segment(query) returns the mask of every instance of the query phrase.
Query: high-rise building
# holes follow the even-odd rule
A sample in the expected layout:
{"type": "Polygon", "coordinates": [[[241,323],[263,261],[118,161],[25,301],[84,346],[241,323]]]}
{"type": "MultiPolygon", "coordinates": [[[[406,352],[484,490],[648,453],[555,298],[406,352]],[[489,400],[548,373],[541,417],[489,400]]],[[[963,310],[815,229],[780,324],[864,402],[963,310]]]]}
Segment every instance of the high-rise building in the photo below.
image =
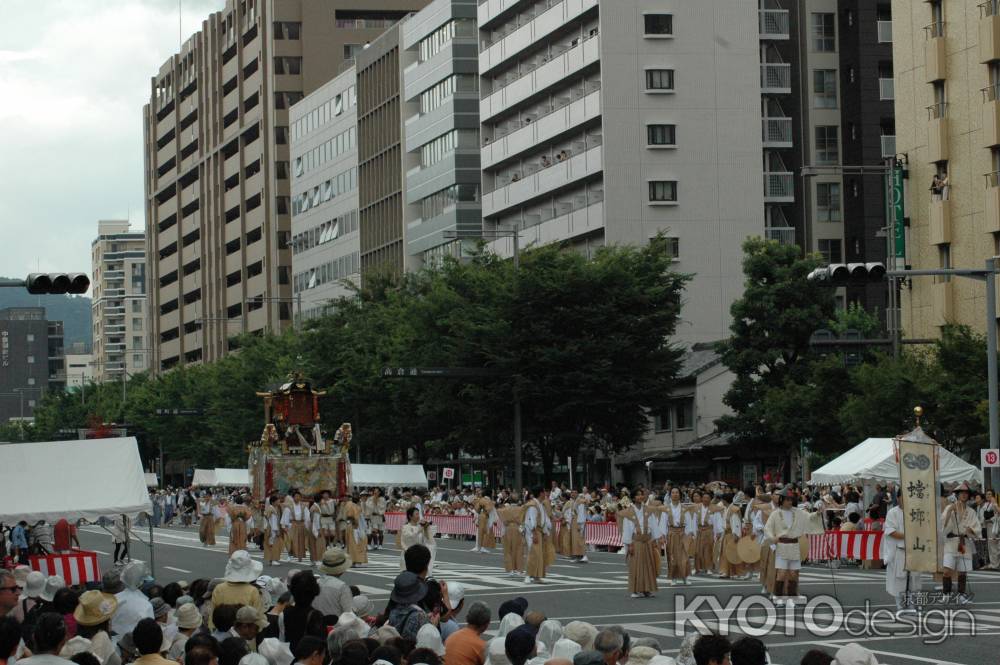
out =
{"type": "MultiPolygon", "coordinates": [[[[485,231],[518,229],[520,244],[563,242],[586,254],[604,245],[641,245],[662,232],[680,271],[695,273],[687,293],[676,338],[683,343],[720,340],[728,335],[730,303],[742,293],[741,244],[745,238],[764,234],[764,187],[760,167],[761,154],[758,13],[756,5],[738,0],[662,3],[649,0],[539,0],[515,3],[487,0],[478,5],[482,184],[482,209],[485,231]]],[[[501,254],[510,255],[513,241],[505,238],[492,243],[501,254]]]]}
{"type": "MultiPolygon", "coordinates": [[[[905,155],[909,173],[906,205],[909,222],[906,246],[907,262],[915,269],[958,268],[984,268],[986,260],[1000,253],[1000,78],[1000,4],[996,0],[969,4],[938,0],[916,3],[892,1],[897,140],[896,151],[905,155]]],[[[907,338],[935,338],[945,323],[964,324],[985,333],[985,291],[983,283],[967,279],[918,277],[910,280],[901,292],[901,324],[907,338]]]]}
{"type": "MultiPolygon", "coordinates": [[[[763,0],[759,12],[761,99],[766,237],[788,244],[798,244],[806,253],[819,252],[829,263],[885,261],[887,247],[883,229],[886,223],[884,160],[894,155],[890,3],[853,0],[806,0],[802,2],[763,0]]],[[[882,313],[886,302],[886,286],[851,287],[845,297],[882,313]]]]}
{"type": "Polygon", "coordinates": [[[98,235],[92,243],[92,311],[91,320],[93,339],[92,355],[93,377],[96,381],[120,380],[124,371],[128,375],[147,370],[149,353],[146,265],[146,235],[140,231],[130,231],[128,220],[103,220],[98,222],[98,235]]]}
{"type": "Polygon", "coordinates": [[[14,307],[0,310],[0,422],[21,419],[28,420],[34,418],[34,409],[47,390],[64,390],[66,383],[63,328],[62,321],[46,321],[45,309],[41,307],[14,307]]]}
{"type": "Polygon", "coordinates": [[[360,244],[358,226],[358,177],[356,72],[353,66],[306,97],[290,110],[290,127],[293,295],[305,318],[311,318],[322,313],[330,301],[350,293],[344,280],[360,285],[360,244]]]}
{"type": "Polygon", "coordinates": [[[215,360],[228,352],[230,336],[242,332],[275,331],[291,323],[293,316],[289,142],[289,108],[338,74],[341,64],[359,54],[365,45],[406,14],[423,6],[428,0],[356,0],[227,0],[223,11],[213,13],[151,79],[150,101],[144,108],[147,243],[150,271],[151,368],[158,372],[181,364],[215,360]]]}
{"type": "Polygon", "coordinates": [[[406,254],[417,259],[416,264],[435,263],[445,256],[461,257],[463,245],[476,242],[455,236],[481,233],[479,122],[477,0],[436,0],[401,24],[403,49],[416,55],[416,63],[403,71],[403,95],[408,113],[405,123],[404,149],[408,156],[405,183],[406,254]]]}

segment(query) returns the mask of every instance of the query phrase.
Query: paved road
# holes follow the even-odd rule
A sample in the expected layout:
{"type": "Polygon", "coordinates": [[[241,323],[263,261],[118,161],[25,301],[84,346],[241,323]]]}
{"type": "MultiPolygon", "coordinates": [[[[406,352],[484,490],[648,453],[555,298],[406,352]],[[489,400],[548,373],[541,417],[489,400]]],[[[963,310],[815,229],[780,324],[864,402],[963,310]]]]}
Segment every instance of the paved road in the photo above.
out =
{"type": "MultiPolygon", "coordinates": [[[[626,592],[627,574],[622,556],[601,552],[590,554],[590,564],[574,564],[561,559],[552,567],[544,585],[525,585],[522,578],[507,577],[502,571],[502,555],[470,553],[470,541],[440,540],[433,574],[437,579],[461,581],[467,588],[467,598],[483,600],[495,610],[504,599],[519,595],[526,597],[533,608],[564,622],[579,618],[598,625],[621,624],[634,636],[657,637],[666,653],[676,652],[680,633],[700,628],[715,630],[728,626],[731,637],[762,632],[775,663],[794,665],[805,651],[816,646],[832,651],[845,642],[858,641],[876,651],[881,662],[890,665],[940,664],[969,665],[997,662],[1000,645],[1000,573],[980,572],[971,574],[971,587],[977,596],[971,611],[946,613],[940,608],[927,613],[918,625],[897,623],[888,611],[894,607],[884,591],[884,572],[845,568],[805,567],[799,592],[813,599],[812,611],[775,609],[755,595],[761,590],[756,583],[693,577],[690,587],[663,587],[655,598],[632,600],[626,592]],[[711,602],[732,610],[729,622],[711,607],[711,602]]],[[[227,557],[226,537],[220,536],[216,548],[202,549],[194,529],[155,529],[157,579],[164,582],[222,575],[227,557]]],[[[399,551],[390,546],[371,555],[368,567],[351,569],[343,578],[374,598],[377,608],[388,598],[393,579],[399,570],[399,551]]],[[[108,534],[93,527],[80,533],[83,546],[100,552],[102,570],[110,566],[113,547],[108,534]]],[[[266,574],[284,575],[310,566],[294,563],[268,568],[266,574]]],[[[149,563],[149,549],[133,541],[132,556],[149,563]]]]}

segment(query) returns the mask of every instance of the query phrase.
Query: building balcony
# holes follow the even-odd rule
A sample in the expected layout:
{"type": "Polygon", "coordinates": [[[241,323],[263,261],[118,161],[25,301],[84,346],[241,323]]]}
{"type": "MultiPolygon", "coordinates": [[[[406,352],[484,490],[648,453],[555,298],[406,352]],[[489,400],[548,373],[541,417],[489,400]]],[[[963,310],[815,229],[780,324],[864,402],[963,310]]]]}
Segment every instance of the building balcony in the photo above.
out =
{"type": "Polygon", "coordinates": [[[480,106],[480,118],[484,121],[563,81],[600,60],[600,37],[596,35],[582,41],[560,54],[515,78],[482,99],[480,106]]]}
{"type": "Polygon", "coordinates": [[[995,233],[1000,232],[1000,172],[986,173],[986,200],[985,204],[986,230],[987,233],[995,233]]]}
{"type": "Polygon", "coordinates": [[[879,98],[883,101],[891,101],[895,99],[894,92],[894,79],[892,78],[881,77],[878,79],[879,83],[879,98]]]}
{"type": "Polygon", "coordinates": [[[560,189],[564,188],[577,181],[599,174],[603,167],[603,145],[598,145],[581,153],[574,155],[563,161],[537,171],[517,180],[513,180],[484,195],[482,199],[483,217],[494,216],[560,189]]]}
{"type": "Polygon", "coordinates": [[[932,325],[942,326],[949,324],[953,319],[954,296],[953,295],[953,281],[945,281],[932,284],[932,325]]]}
{"type": "Polygon", "coordinates": [[[600,116],[601,110],[600,92],[599,88],[583,96],[573,97],[577,92],[566,91],[565,98],[561,95],[552,99],[551,111],[529,121],[527,117],[511,125],[516,128],[504,135],[495,134],[493,140],[484,144],[481,150],[482,166],[486,168],[529,150],[533,149],[538,145],[600,116]]]}
{"type": "Polygon", "coordinates": [[[761,40],[786,40],[790,38],[790,26],[789,11],[782,9],[761,9],[759,12],[759,31],[761,40]]]}
{"type": "Polygon", "coordinates": [[[984,94],[988,91],[990,99],[985,102],[983,108],[983,118],[982,122],[983,130],[983,147],[990,147],[1000,146],[1000,101],[996,97],[997,86],[992,86],[984,90],[984,94]]]}
{"type": "Polygon", "coordinates": [[[936,23],[924,29],[928,37],[925,46],[925,81],[929,83],[938,81],[946,78],[946,48],[943,23],[936,23]]]}
{"type": "MultiPolygon", "coordinates": [[[[521,247],[550,244],[593,233],[605,226],[605,205],[602,194],[600,199],[592,195],[582,196],[573,201],[561,200],[552,201],[553,207],[539,214],[525,214],[518,224],[520,229],[519,240],[521,247]]],[[[491,241],[487,245],[488,250],[500,256],[509,259],[513,254],[513,238],[505,237],[491,241]]]]}
{"type": "Polygon", "coordinates": [[[103,330],[104,336],[120,336],[126,332],[126,327],[123,322],[119,324],[109,324],[104,326],[103,330]]]}
{"type": "Polygon", "coordinates": [[[790,172],[764,172],[764,203],[789,203],[794,202],[794,174],[790,172]]]}
{"type": "Polygon", "coordinates": [[[949,154],[948,147],[948,120],[941,111],[936,117],[933,112],[928,125],[928,154],[927,161],[931,163],[936,163],[947,160],[949,154]]]}
{"type": "Polygon", "coordinates": [[[478,25],[485,26],[493,21],[499,16],[519,4],[526,0],[479,0],[478,9],[478,25]]]}
{"type": "Polygon", "coordinates": [[[761,90],[762,94],[791,94],[791,64],[787,63],[763,63],[760,65],[761,73],[761,90]]]}
{"type": "Polygon", "coordinates": [[[765,230],[765,239],[776,241],[782,245],[796,245],[796,236],[794,227],[767,227],[765,230]]]}
{"type": "Polygon", "coordinates": [[[945,199],[931,200],[929,208],[928,222],[929,228],[929,244],[933,245],[948,244],[952,241],[951,227],[950,208],[949,201],[945,199]]]}
{"type": "Polygon", "coordinates": [[[877,37],[878,43],[892,43],[893,37],[892,20],[877,20],[877,37]]]}
{"type": "Polygon", "coordinates": [[[881,153],[882,157],[892,157],[896,155],[896,136],[894,135],[883,134],[880,138],[881,140],[881,153]]]}
{"type": "Polygon", "coordinates": [[[775,118],[766,117],[762,119],[762,139],[764,148],[789,148],[793,147],[793,122],[792,118],[779,117],[775,118]]]}
{"type": "Polygon", "coordinates": [[[1000,16],[997,12],[998,6],[996,2],[987,2],[980,5],[982,14],[979,24],[979,62],[988,63],[1000,59],[1000,16]]]}

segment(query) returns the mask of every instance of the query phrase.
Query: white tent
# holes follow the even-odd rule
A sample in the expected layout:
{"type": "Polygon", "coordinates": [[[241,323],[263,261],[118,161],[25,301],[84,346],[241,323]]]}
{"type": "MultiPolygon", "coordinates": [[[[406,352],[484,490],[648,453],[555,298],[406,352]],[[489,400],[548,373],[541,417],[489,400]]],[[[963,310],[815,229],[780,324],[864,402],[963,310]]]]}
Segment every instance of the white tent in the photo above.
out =
{"type": "MultiPolygon", "coordinates": [[[[834,484],[866,480],[879,481],[899,481],[898,465],[895,458],[893,438],[869,438],[813,472],[809,484],[834,484]]],[[[941,446],[940,450],[939,481],[946,483],[969,482],[982,483],[982,472],[976,467],[965,462],[941,446]]]]}
{"type": "Polygon", "coordinates": [[[215,471],[212,469],[195,469],[192,480],[192,486],[199,487],[216,487],[215,476],[215,471]]]}
{"type": "Polygon", "coordinates": [[[249,487],[249,471],[245,468],[214,468],[214,485],[221,487],[249,487]]]}
{"type": "Polygon", "coordinates": [[[423,467],[419,465],[350,464],[352,484],[358,488],[369,487],[392,487],[427,488],[427,479],[423,467]]]}
{"type": "Polygon", "coordinates": [[[151,505],[136,441],[133,437],[122,438],[6,444],[0,446],[0,483],[3,499],[0,503],[0,521],[10,523],[22,520],[32,522],[44,519],[52,523],[63,517],[71,521],[79,519],[94,521],[103,516],[125,514],[134,516],[142,512],[151,513],[151,505]]]}
{"type": "Polygon", "coordinates": [[[145,482],[147,487],[157,487],[159,484],[157,474],[147,472],[144,474],[145,478],[145,482]]]}

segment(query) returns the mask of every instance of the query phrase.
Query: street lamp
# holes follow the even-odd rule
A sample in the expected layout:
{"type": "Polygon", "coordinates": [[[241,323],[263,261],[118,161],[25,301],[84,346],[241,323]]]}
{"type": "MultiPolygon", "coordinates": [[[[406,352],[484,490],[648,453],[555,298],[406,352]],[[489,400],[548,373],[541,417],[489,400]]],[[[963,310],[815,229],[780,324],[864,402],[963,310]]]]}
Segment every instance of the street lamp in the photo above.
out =
{"type": "MultiPolygon", "coordinates": [[[[484,239],[513,238],[513,262],[516,280],[520,269],[520,246],[519,242],[520,230],[517,226],[510,228],[497,228],[490,230],[484,229],[477,231],[460,231],[456,229],[450,229],[442,232],[442,239],[484,239]]],[[[517,377],[515,376],[512,384],[514,415],[513,429],[514,445],[514,463],[515,489],[520,493],[523,489],[523,450],[521,404],[517,386],[517,377]]]]}

